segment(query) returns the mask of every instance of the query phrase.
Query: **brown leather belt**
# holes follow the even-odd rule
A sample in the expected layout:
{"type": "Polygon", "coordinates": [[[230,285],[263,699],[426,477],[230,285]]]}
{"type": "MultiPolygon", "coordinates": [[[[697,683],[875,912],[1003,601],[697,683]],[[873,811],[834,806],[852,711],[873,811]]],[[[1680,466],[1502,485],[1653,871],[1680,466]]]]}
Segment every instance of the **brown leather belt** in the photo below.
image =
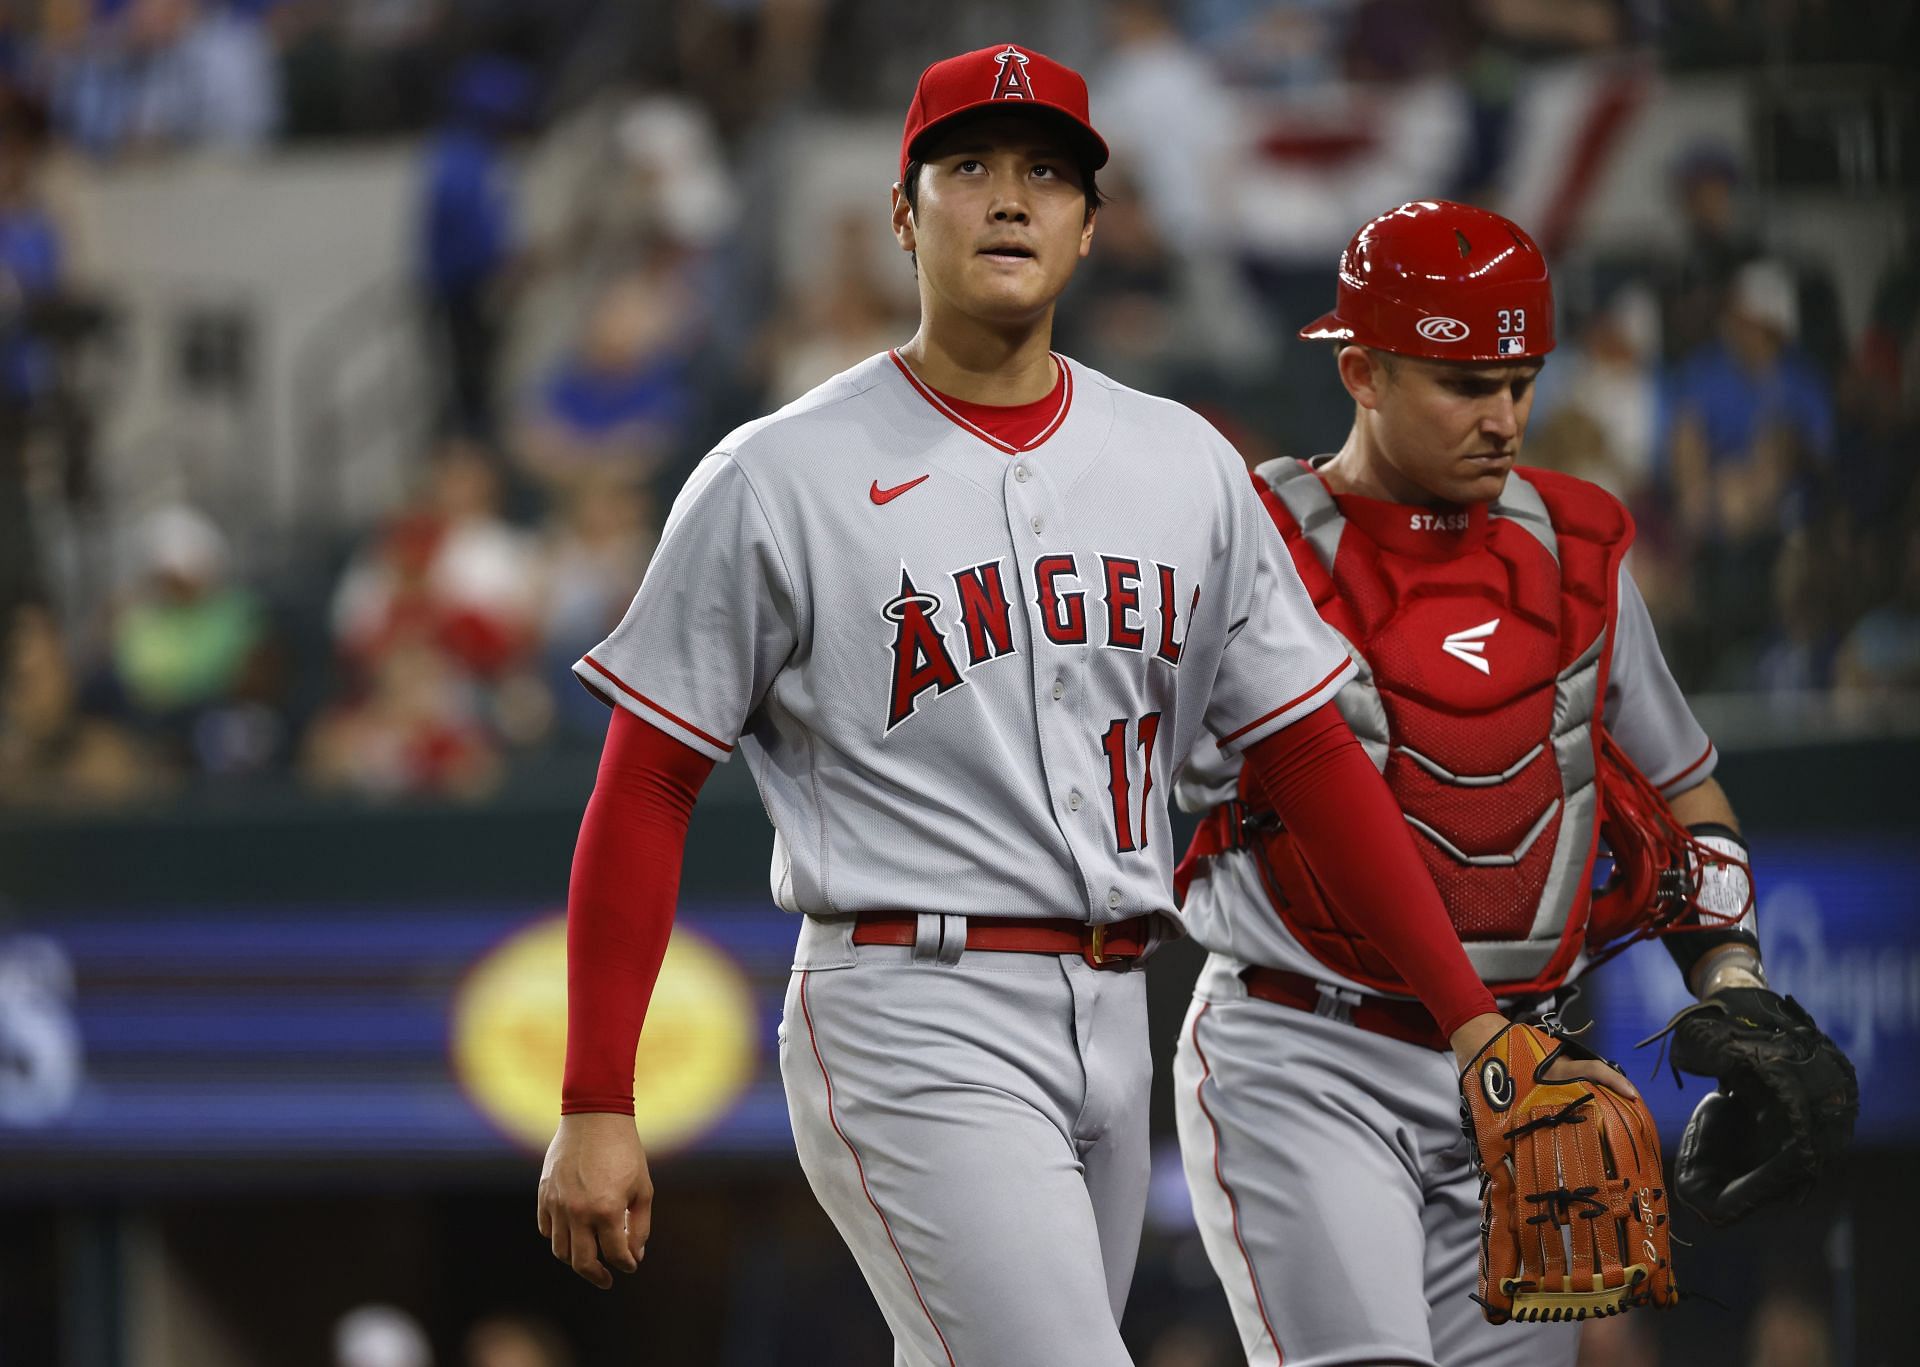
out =
{"type": "MultiPolygon", "coordinates": [[[[1339,999],[1349,1004],[1346,1020],[1360,1029],[1434,1050],[1449,1049],[1449,1043],[1426,1008],[1418,1001],[1362,995],[1356,1003],[1348,993],[1339,999]]],[[[1315,980],[1297,972],[1253,965],[1239,973],[1251,997],[1310,1012],[1319,1012],[1326,997],[1315,980]]]]}
{"type": "MultiPolygon", "coordinates": [[[[1046,954],[1079,954],[1094,968],[1122,970],[1144,953],[1151,938],[1150,917],[1142,916],[1111,924],[1090,924],[1067,918],[1023,918],[968,916],[966,950],[1046,954]]],[[[852,938],[856,945],[914,946],[918,937],[919,913],[870,912],[858,914],[852,938]]]]}

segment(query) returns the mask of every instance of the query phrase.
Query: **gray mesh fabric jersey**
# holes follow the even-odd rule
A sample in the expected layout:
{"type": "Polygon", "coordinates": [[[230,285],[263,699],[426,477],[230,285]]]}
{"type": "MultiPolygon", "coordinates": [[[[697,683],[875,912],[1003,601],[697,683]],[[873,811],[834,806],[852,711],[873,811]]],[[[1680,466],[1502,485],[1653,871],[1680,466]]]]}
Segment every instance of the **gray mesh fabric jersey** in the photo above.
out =
{"type": "Polygon", "coordinates": [[[1172,843],[1164,805],[1176,770],[1203,733],[1231,752],[1329,701],[1353,669],[1341,642],[1316,614],[1232,447],[1189,409],[1132,391],[1069,361],[1062,417],[1034,450],[1012,451],[949,411],[888,352],[852,368],[780,411],[731,433],[706,459],[680,494],[640,591],[619,627],[574,667],[584,684],[717,761],[743,749],[776,829],[772,888],[783,909],[820,915],[879,909],[1116,920],[1170,909],[1172,843]]]}
{"type": "Polygon", "coordinates": [[[896,1365],[1044,1362],[1053,1367],[1121,1367],[1131,1361],[1119,1331],[1147,1199],[1149,1062],[1143,973],[1095,966],[1089,957],[969,948],[970,916],[1068,918],[1101,924],[1171,910],[1172,841],[1165,808],[1177,768],[1196,743],[1233,752],[1331,700],[1354,669],[1338,637],[1319,619],[1234,450],[1195,414],[1058,359],[1059,412],[1022,448],[970,423],[887,353],[860,364],[786,408],[727,437],[682,491],[641,589],[620,627],[575,667],[587,686],[717,761],[743,749],[776,829],[772,882],[781,907],[806,914],[780,1032],[780,1060],[800,1165],[863,1272],[894,1336],[896,1365]],[[918,912],[913,946],[856,943],[860,911],[918,912]]]}

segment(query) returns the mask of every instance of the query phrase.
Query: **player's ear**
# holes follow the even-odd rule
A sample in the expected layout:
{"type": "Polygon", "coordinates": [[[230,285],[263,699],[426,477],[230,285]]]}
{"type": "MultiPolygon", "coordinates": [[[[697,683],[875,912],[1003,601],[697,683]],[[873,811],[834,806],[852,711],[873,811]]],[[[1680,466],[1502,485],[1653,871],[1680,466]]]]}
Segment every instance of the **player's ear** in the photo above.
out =
{"type": "Polygon", "coordinates": [[[1097,207],[1090,207],[1086,213],[1079,245],[1078,256],[1083,259],[1089,256],[1091,243],[1096,225],[1097,213],[1097,207]]]}
{"type": "Polygon", "coordinates": [[[891,226],[897,242],[902,250],[910,253],[915,251],[917,247],[913,217],[913,206],[904,191],[902,184],[896,182],[891,189],[891,226]]]}
{"type": "Polygon", "coordinates": [[[1337,366],[1342,383],[1357,404],[1370,410],[1377,408],[1380,402],[1380,390],[1386,379],[1385,363],[1381,358],[1366,348],[1358,345],[1345,345],[1340,348],[1337,357],[1337,366]]]}

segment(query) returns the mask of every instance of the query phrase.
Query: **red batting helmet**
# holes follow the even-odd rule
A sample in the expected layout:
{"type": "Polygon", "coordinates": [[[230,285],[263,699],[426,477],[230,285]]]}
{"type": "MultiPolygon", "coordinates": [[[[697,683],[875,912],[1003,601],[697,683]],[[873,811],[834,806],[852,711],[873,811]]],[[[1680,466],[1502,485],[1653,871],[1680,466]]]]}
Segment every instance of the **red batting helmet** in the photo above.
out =
{"type": "Polygon", "coordinates": [[[1300,331],[1302,339],[1348,341],[1391,353],[1443,360],[1495,362],[1545,356],[1555,345],[1552,291],[1546,259],[1530,236],[1513,222],[1490,211],[1452,202],[1424,200],[1405,203],[1364,225],[1341,254],[1336,308],[1300,331]]]}
{"type": "Polygon", "coordinates": [[[1093,170],[1107,164],[1109,150],[1090,122],[1088,88],[1081,74],[1034,50],[1008,43],[955,56],[929,66],[919,78],[904,124],[900,155],[901,179],[926,135],[958,116],[1012,102],[1014,107],[1045,111],[1059,118],[1085,149],[1093,170]]]}

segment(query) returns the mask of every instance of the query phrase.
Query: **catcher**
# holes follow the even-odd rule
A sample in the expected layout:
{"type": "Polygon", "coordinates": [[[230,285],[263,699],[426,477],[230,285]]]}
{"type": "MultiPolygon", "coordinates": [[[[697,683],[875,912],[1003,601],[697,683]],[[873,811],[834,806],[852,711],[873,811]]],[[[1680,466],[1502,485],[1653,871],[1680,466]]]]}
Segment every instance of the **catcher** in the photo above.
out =
{"type": "Polygon", "coordinates": [[[1207,745],[1193,754],[1177,789],[1183,806],[1209,812],[1176,878],[1189,931],[1210,951],[1176,1056],[1177,1114],[1187,1176],[1204,1239],[1253,1364],[1572,1364],[1579,1320],[1677,1299],[1658,1133],[1632,1086],[1565,1036],[1555,1014],[1576,977],[1628,943],[1658,933],[1699,1001],[1669,1026],[1676,1066],[1719,1081],[1688,1127],[1671,1190],[1710,1220],[1724,1220],[1807,1185],[1849,1139],[1858,1098],[1850,1065],[1802,1009],[1770,990],[1759,955],[1746,850],[1706,738],[1664,665],[1643,601],[1622,566],[1634,529],[1625,508],[1600,489],[1562,474],[1514,468],[1555,321],[1547,263],[1525,231],[1489,211],[1422,200],[1366,224],[1341,258],[1336,309],[1300,334],[1336,344],[1338,375],[1356,405],[1352,433],[1336,455],[1262,465],[1253,480],[1322,615],[1344,638],[1359,670],[1335,701],[1393,791],[1470,959],[1503,1011],[1449,1041],[1344,908],[1250,777],[1207,745]],[[1604,888],[1592,887],[1598,846],[1614,865],[1604,888]]]}

